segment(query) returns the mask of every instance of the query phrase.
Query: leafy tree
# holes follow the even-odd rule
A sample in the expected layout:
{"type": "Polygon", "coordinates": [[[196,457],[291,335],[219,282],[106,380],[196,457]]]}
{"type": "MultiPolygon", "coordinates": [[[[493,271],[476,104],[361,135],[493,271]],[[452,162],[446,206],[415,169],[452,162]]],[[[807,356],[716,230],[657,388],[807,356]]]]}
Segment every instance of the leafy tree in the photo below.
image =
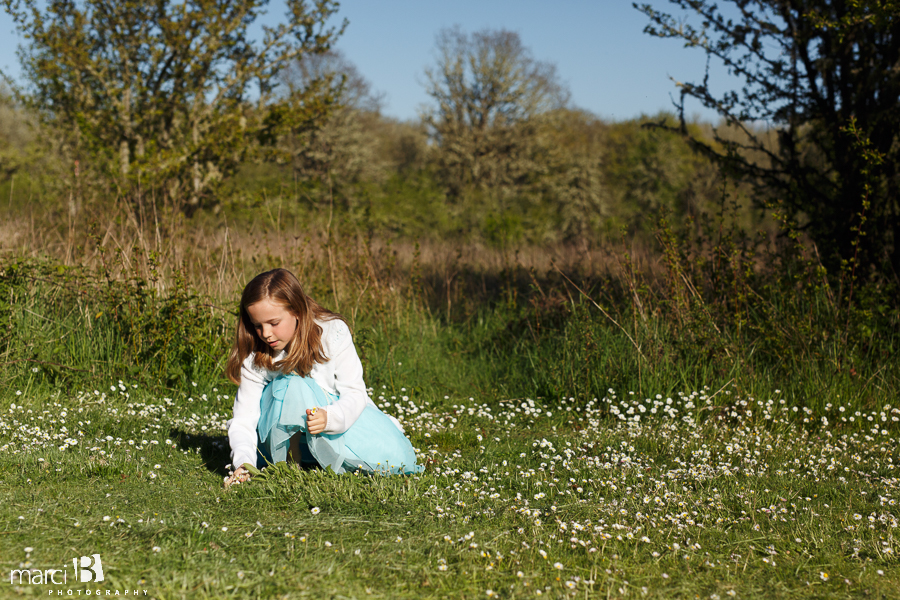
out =
{"type": "Polygon", "coordinates": [[[336,196],[347,203],[348,187],[362,180],[373,181],[384,175],[383,161],[378,151],[375,133],[380,116],[381,97],[372,92],[369,84],[352,63],[339,52],[332,50],[325,53],[307,55],[292,63],[281,75],[290,96],[319,82],[327,82],[329,92],[334,99],[332,109],[313,127],[300,127],[286,136],[282,143],[298,179],[321,183],[329,200],[336,196]]]}
{"type": "Polygon", "coordinates": [[[684,98],[690,97],[719,112],[729,126],[743,130],[741,138],[716,134],[715,144],[694,140],[695,147],[714,157],[731,174],[746,178],[756,184],[759,202],[778,203],[788,215],[797,218],[815,242],[829,267],[847,264],[875,267],[886,264],[896,272],[900,271],[900,37],[898,1],[894,0],[730,0],[720,3],[704,0],[669,0],[672,4],[698,19],[698,23],[654,9],[648,4],[634,5],[651,19],[645,31],[654,36],[682,39],[687,47],[701,48],[711,59],[721,61],[732,74],[743,80],[742,89],[716,93],[708,75],[699,83],[680,83],[682,123],[684,98]],[[777,131],[777,144],[768,143],[768,135],[747,125],[764,121],[777,131]]]}
{"type": "Polygon", "coordinates": [[[608,125],[589,112],[575,108],[562,108],[540,115],[539,137],[535,140],[541,149],[541,177],[538,185],[534,186],[540,195],[540,208],[528,224],[536,239],[544,241],[583,241],[612,224],[614,209],[611,203],[611,191],[603,171],[604,154],[608,144],[608,125]]]}
{"type": "Polygon", "coordinates": [[[516,32],[485,30],[469,35],[456,28],[442,30],[438,35],[436,65],[426,70],[426,91],[436,104],[422,116],[439,151],[437,158],[438,171],[452,198],[459,198],[466,189],[475,188],[483,192],[512,191],[530,181],[542,169],[536,157],[537,118],[566,104],[568,94],[558,79],[554,65],[533,59],[516,32]]]}
{"type": "Polygon", "coordinates": [[[13,176],[25,163],[30,150],[33,145],[33,135],[28,125],[28,118],[16,104],[14,100],[4,86],[0,83],[0,181],[13,176]]]}
{"type": "Polygon", "coordinates": [[[332,0],[286,0],[286,17],[275,27],[262,27],[262,42],[251,41],[249,29],[269,2],[265,0],[156,0],[150,3],[136,0],[2,0],[2,4],[31,43],[19,52],[28,86],[18,96],[71,144],[74,154],[84,164],[103,169],[120,194],[129,195],[138,190],[166,196],[180,209],[192,211],[215,190],[217,183],[234,171],[256,140],[273,141],[288,129],[312,122],[326,110],[331,99],[326,86],[318,83],[290,95],[275,99],[278,71],[305,54],[325,52],[344,28],[327,25],[338,4],[332,0]]]}
{"type": "MultiPolygon", "coordinates": [[[[661,114],[651,119],[646,117],[614,124],[610,127],[603,164],[607,182],[612,192],[621,222],[633,226],[636,230],[651,231],[661,210],[668,213],[669,219],[682,224],[685,218],[697,218],[702,212],[709,212],[714,197],[718,195],[716,169],[708,160],[694,152],[679,134],[664,129],[675,125],[673,115],[661,114]]],[[[705,139],[697,124],[688,124],[688,130],[698,139],[705,139]]]]}

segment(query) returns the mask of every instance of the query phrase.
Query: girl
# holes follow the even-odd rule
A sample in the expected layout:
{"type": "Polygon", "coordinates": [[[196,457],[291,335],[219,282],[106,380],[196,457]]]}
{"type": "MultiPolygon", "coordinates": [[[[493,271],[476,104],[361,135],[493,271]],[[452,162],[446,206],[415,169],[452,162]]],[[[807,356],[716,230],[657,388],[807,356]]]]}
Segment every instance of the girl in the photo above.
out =
{"type": "Polygon", "coordinates": [[[336,473],[360,470],[370,473],[420,473],[424,468],[417,465],[414,451],[397,420],[382,413],[367,395],[362,366],[354,347],[349,329],[341,316],[324,308],[304,293],[297,278],[286,269],[276,269],[256,276],[243,290],[235,340],[226,368],[227,378],[239,385],[234,402],[234,417],[227,423],[234,473],[225,480],[225,486],[246,481],[251,476],[245,465],[258,466],[286,460],[332,468],[336,473]]]}

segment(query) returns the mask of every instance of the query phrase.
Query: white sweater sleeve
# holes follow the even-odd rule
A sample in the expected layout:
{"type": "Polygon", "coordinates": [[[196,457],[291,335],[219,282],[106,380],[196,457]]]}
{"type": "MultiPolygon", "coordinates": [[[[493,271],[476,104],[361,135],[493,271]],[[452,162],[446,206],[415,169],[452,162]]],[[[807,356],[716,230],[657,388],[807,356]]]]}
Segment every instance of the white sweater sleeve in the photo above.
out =
{"type": "Polygon", "coordinates": [[[342,320],[334,320],[329,323],[330,329],[326,338],[326,353],[334,370],[335,388],[340,398],[326,408],[327,420],[324,433],[331,434],[343,433],[354,424],[364,410],[369,399],[363,377],[363,368],[354,346],[349,329],[342,320]]]}
{"type": "Polygon", "coordinates": [[[265,372],[254,368],[253,363],[254,355],[250,354],[244,362],[241,369],[241,381],[236,393],[233,411],[233,418],[227,422],[229,443],[231,448],[232,464],[235,469],[245,463],[257,466],[257,427],[260,416],[260,400],[267,381],[265,372]]]}

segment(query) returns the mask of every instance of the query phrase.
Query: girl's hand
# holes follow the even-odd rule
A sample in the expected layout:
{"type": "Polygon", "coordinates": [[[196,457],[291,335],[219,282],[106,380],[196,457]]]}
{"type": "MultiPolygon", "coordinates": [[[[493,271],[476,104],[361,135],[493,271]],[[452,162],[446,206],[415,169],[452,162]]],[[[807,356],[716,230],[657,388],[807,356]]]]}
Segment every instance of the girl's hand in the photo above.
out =
{"type": "Polygon", "coordinates": [[[232,484],[247,482],[252,474],[242,466],[236,469],[230,476],[225,478],[224,483],[224,488],[227,490],[232,484]]]}
{"type": "Polygon", "coordinates": [[[307,427],[310,434],[315,435],[323,432],[327,424],[327,411],[323,408],[319,407],[314,409],[307,409],[307,427]]]}

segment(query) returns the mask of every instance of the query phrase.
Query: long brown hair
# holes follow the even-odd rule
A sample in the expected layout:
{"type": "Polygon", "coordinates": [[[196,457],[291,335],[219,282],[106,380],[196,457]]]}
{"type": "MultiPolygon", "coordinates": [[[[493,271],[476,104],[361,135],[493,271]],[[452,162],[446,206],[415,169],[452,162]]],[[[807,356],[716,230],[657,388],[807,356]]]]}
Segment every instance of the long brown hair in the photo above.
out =
{"type": "Polygon", "coordinates": [[[226,365],[225,374],[234,384],[240,384],[242,362],[255,351],[254,365],[259,368],[303,375],[308,375],[315,363],[323,363],[329,361],[322,349],[322,328],[315,322],[336,319],[344,320],[342,316],[326,309],[305,294],[299,281],[291,272],[285,269],[276,269],[257,275],[247,284],[242,293],[234,343],[226,365]],[[275,351],[259,337],[247,310],[249,306],[266,299],[283,307],[298,320],[294,335],[287,347],[287,355],[280,361],[274,362],[275,351]]]}

